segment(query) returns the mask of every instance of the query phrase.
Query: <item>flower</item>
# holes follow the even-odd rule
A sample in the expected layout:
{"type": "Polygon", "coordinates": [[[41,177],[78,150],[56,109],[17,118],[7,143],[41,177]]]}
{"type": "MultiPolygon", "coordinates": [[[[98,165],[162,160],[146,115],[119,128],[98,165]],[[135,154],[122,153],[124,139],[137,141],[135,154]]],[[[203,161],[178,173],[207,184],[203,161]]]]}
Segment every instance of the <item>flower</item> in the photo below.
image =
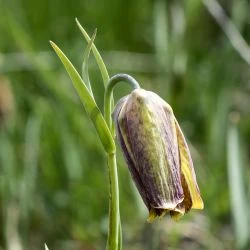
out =
{"type": "Polygon", "coordinates": [[[203,202],[198,187],[191,157],[189,149],[183,134],[170,106],[155,93],[141,89],[135,89],[129,95],[125,97],[116,105],[113,116],[116,126],[116,133],[130,172],[134,181],[143,200],[149,211],[148,221],[151,222],[157,217],[161,217],[169,212],[174,221],[178,219],[192,208],[195,209],[203,209],[203,202]]]}

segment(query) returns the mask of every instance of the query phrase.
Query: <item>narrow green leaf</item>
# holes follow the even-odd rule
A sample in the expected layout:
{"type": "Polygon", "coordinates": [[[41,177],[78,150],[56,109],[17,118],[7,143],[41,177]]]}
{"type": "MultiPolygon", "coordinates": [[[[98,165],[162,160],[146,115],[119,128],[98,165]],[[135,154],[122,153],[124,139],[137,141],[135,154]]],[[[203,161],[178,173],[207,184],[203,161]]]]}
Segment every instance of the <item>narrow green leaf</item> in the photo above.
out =
{"type": "Polygon", "coordinates": [[[102,143],[106,152],[109,153],[113,153],[115,150],[115,144],[109,129],[103,117],[103,116],[94,100],[82,79],[81,78],[79,74],[66,56],[58,47],[55,43],[51,42],[50,42],[53,48],[57,54],[64,66],[69,75],[76,90],[84,106],[96,129],[102,143]]]}
{"type": "MultiPolygon", "coordinates": [[[[93,42],[92,49],[93,53],[98,65],[99,69],[100,69],[103,80],[104,86],[106,88],[109,82],[109,75],[107,69],[103,60],[99,52],[93,42]]],[[[76,22],[79,28],[88,43],[91,40],[87,33],[76,18],[76,22]]],[[[111,96],[112,108],[114,107],[113,93],[111,96]]],[[[114,134],[114,124],[112,124],[112,134],[114,134]]]]}
{"type": "Polygon", "coordinates": [[[89,91],[93,98],[94,98],[90,82],[89,78],[88,69],[88,64],[90,52],[95,38],[96,36],[97,30],[96,28],[90,40],[84,53],[83,61],[82,66],[82,78],[85,82],[87,87],[88,87],[89,91]]]}
{"type": "MultiPolygon", "coordinates": [[[[92,46],[92,50],[95,58],[97,62],[99,69],[100,69],[103,80],[105,86],[107,86],[109,79],[109,75],[107,69],[103,60],[99,52],[94,44],[92,46]]],[[[80,30],[85,38],[87,42],[90,42],[91,38],[89,37],[87,33],[76,18],[76,22],[80,30]]]]}
{"type": "Polygon", "coordinates": [[[23,174],[21,178],[20,187],[19,189],[20,193],[20,200],[22,201],[20,204],[21,215],[25,218],[25,222],[22,222],[25,224],[29,215],[30,208],[32,207],[32,201],[35,194],[36,183],[37,171],[39,159],[40,134],[41,124],[41,117],[36,115],[31,115],[27,122],[25,133],[25,137],[24,154],[23,159],[24,157],[24,164],[23,174]]]}
{"type": "Polygon", "coordinates": [[[49,250],[49,249],[45,243],[45,250],[49,250]]]}
{"type": "Polygon", "coordinates": [[[242,161],[242,150],[237,125],[232,122],[231,121],[228,128],[227,137],[227,164],[228,170],[229,188],[232,214],[234,223],[234,227],[236,239],[236,243],[239,249],[245,249],[246,246],[249,239],[249,229],[248,221],[249,211],[247,205],[247,201],[246,197],[247,197],[244,186],[244,177],[247,173],[244,173],[244,165],[242,161]]]}

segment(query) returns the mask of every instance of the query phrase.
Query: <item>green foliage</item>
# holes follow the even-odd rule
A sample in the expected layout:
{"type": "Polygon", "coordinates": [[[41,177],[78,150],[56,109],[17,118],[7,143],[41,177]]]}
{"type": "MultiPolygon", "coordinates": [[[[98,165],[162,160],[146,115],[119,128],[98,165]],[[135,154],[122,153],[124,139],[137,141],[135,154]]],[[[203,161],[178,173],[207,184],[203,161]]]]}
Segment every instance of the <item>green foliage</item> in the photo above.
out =
{"type": "Polygon", "coordinates": [[[100,139],[103,145],[106,152],[109,153],[113,153],[115,150],[115,145],[110,132],[102,114],[99,109],[95,102],[94,97],[92,96],[90,91],[85,84],[79,74],[76,70],[72,64],[60,49],[52,42],[50,42],[53,48],[61,60],[71,79],[77,91],[86,110],[96,129],[98,133],[100,139]]]}

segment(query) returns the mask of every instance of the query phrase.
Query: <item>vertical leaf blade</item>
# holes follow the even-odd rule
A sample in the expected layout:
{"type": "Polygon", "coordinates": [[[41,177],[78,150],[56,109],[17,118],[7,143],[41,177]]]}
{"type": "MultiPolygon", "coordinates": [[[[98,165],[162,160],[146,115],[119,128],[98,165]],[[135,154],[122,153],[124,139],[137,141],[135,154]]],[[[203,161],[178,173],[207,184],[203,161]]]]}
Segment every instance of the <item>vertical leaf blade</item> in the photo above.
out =
{"type": "Polygon", "coordinates": [[[115,144],[109,129],[104,119],[102,114],[99,109],[90,93],[85,84],[76,70],[72,64],[66,56],[55,43],[51,42],[50,42],[53,48],[60,59],[69,75],[76,90],[86,110],[94,125],[102,143],[106,152],[109,153],[113,153],[115,150],[115,144]]]}
{"type": "Polygon", "coordinates": [[[248,216],[248,212],[246,201],[246,194],[244,188],[244,178],[241,154],[241,149],[239,139],[239,134],[237,126],[231,123],[228,129],[227,140],[227,163],[228,171],[229,187],[231,203],[231,207],[234,224],[236,237],[236,243],[240,249],[244,248],[246,246],[249,236],[248,216]]]}
{"type": "Polygon", "coordinates": [[[90,82],[89,78],[88,69],[88,64],[90,52],[92,48],[95,37],[96,37],[97,29],[95,29],[94,33],[91,38],[91,39],[88,44],[86,50],[85,48],[84,54],[82,66],[82,78],[85,82],[88,89],[93,98],[94,98],[90,82]]]}
{"type": "MultiPolygon", "coordinates": [[[[92,50],[95,58],[97,62],[99,69],[100,69],[103,80],[105,86],[107,86],[109,79],[109,75],[107,69],[103,60],[99,52],[94,44],[92,46],[92,50]]],[[[88,43],[92,40],[91,39],[88,35],[86,31],[84,29],[76,18],[76,19],[75,19],[78,26],[84,37],[88,43]]]]}

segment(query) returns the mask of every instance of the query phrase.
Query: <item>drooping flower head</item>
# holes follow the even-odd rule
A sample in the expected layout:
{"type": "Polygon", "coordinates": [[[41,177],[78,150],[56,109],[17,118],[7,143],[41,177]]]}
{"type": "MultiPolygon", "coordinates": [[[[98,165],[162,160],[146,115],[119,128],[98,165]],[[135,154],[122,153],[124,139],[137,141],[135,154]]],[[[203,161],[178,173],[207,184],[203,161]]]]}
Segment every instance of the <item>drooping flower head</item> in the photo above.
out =
{"type": "Polygon", "coordinates": [[[198,187],[191,157],[188,146],[186,142],[183,134],[170,106],[155,93],[141,89],[135,89],[131,94],[123,98],[116,106],[114,113],[114,118],[116,125],[116,133],[130,172],[142,198],[149,211],[149,215],[148,220],[151,221],[158,216],[160,217],[169,212],[174,219],[177,219],[186,213],[191,209],[203,209],[203,204],[198,187]]]}

